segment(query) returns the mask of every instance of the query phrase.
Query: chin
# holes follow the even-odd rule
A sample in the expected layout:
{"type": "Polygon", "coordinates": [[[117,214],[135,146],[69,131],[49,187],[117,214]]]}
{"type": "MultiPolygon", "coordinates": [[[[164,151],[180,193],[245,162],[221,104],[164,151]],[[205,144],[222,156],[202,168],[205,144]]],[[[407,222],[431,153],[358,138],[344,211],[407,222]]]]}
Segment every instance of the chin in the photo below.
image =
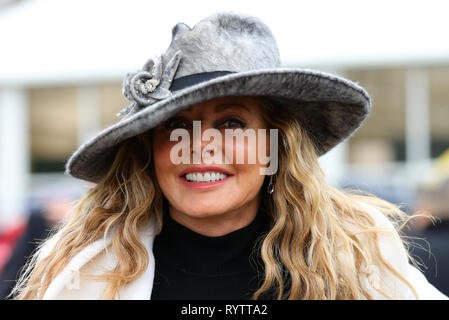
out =
{"type": "Polygon", "coordinates": [[[182,207],[186,209],[184,209],[185,214],[192,217],[201,218],[211,217],[220,215],[226,212],[228,210],[227,209],[221,206],[213,205],[204,205],[196,203],[188,206],[182,207]]]}

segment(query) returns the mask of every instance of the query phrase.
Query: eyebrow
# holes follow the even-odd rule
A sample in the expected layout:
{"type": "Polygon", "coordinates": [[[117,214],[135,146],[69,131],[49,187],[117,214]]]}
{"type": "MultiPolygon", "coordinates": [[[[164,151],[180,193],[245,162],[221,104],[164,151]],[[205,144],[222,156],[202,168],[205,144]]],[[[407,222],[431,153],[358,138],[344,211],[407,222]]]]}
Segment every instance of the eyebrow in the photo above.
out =
{"type": "Polygon", "coordinates": [[[249,113],[250,113],[250,111],[246,105],[236,102],[227,102],[215,106],[214,113],[222,112],[223,111],[230,108],[235,107],[240,107],[242,108],[249,113]]]}

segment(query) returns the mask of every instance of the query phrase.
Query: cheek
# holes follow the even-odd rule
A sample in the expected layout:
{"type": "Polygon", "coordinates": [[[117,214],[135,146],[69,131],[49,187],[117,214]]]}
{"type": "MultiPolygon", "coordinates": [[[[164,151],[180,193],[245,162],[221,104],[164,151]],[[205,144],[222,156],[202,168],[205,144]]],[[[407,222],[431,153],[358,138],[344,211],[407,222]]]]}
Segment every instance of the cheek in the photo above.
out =
{"type": "MultiPolygon", "coordinates": [[[[237,140],[235,144],[233,149],[234,153],[234,166],[236,170],[238,179],[238,183],[240,187],[247,188],[250,192],[257,190],[263,183],[265,176],[260,173],[260,168],[267,166],[260,163],[258,153],[258,137],[252,141],[251,139],[245,139],[242,141],[237,140]],[[244,156],[244,163],[238,162],[236,156],[239,153],[244,156]]],[[[264,149],[262,153],[265,151],[264,149]]]]}
{"type": "Polygon", "coordinates": [[[238,197],[245,199],[253,199],[260,191],[264,181],[265,176],[260,174],[260,169],[259,165],[253,164],[239,164],[234,166],[237,173],[235,182],[236,182],[235,190],[238,194],[238,197]]]}
{"type": "Polygon", "coordinates": [[[267,165],[266,157],[269,157],[270,153],[270,136],[267,134],[258,134],[256,129],[256,135],[254,139],[235,139],[233,145],[228,144],[224,144],[225,148],[224,152],[226,153],[226,148],[231,148],[233,156],[232,163],[237,164],[248,164],[255,165],[258,167],[266,167],[267,165]],[[261,148],[259,148],[259,144],[261,144],[261,148]]]}
{"type": "Polygon", "coordinates": [[[157,166],[162,165],[165,163],[167,158],[169,158],[171,146],[169,144],[159,143],[155,143],[153,146],[154,161],[157,166]]]}
{"type": "Polygon", "coordinates": [[[162,177],[166,176],[172,170],[174,166],[170,160],[170,151],[172,147],[174,142],[168,140],[164,137],[159,135],[154,135],[153,141],[152,146],[153,144],[153,156],[155,169],[157,175],[158,181],[162,177]]]}

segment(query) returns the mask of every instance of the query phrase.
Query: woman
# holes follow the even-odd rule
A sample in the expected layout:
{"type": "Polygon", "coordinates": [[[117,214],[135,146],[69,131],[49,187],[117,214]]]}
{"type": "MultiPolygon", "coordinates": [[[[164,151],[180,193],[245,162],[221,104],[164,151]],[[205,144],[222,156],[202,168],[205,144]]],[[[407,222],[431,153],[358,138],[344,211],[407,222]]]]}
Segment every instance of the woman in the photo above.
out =
{"type": "Polygon", "coordinates": [[[75,177],[97,183],[80,201],[70,218],[38,252],[15,290],[16,298],[27,299],[236,299],[312,299],[445,298],[409,263],[406,250],[387,215],[397,222],[404,219],[404,214],[394,205],[373,197],[350,195],[331,187],[326,181],[316,159],[356,131],[369,112],[371,99],[363,89],[349,81],[329,74],[298,69],[281,69],[276,42],[267,26],[252,16],[220,13],[202,20],[192,28],[180,22],[173,28],[171,45],[162,56],[147,62],[141,71],[128,74],[124,82],[124,94],[132,103],[118,115],[125,117],[89,141],[74,153],[67,164],[67,173],[75,177]],[[255,133],[255,139],[245,138],[247,132],[255,133]]]}

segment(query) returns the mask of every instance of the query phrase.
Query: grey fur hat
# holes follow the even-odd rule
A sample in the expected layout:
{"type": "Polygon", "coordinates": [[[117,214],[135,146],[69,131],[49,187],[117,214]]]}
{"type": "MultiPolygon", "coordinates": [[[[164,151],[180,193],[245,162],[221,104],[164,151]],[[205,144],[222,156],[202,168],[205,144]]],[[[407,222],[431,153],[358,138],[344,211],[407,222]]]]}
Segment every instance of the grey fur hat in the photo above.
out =
{"type": "Polygon", "coordinates": [[[119,122],[107,128],[78,148],[66,163],[66,173],[74,177],[97,183],[106,173],[114,158],[118,145],[123,141],[153,128],[176,113],[193,105],[214,98],[229,96],[262,96],[270,98],[278,108],[287,108],[307,130],[315,145],[319,156],[325,153],[354,132],[368,115],[371,105],[370,98],[364,89],[352,82],[334,75],[312,70],[280,68],[280,58],[276,41],[268,27],[260,20],[252,16],[230,13],[217,13],[200,21],[192,28],[183,23],[178,23],[172,30],[172,40],[167,50],[159,57],[149,60],[141,70],[127,74],[123,83],[123,95],[132,102],[117,115],[124,117],[119,122]]]}

